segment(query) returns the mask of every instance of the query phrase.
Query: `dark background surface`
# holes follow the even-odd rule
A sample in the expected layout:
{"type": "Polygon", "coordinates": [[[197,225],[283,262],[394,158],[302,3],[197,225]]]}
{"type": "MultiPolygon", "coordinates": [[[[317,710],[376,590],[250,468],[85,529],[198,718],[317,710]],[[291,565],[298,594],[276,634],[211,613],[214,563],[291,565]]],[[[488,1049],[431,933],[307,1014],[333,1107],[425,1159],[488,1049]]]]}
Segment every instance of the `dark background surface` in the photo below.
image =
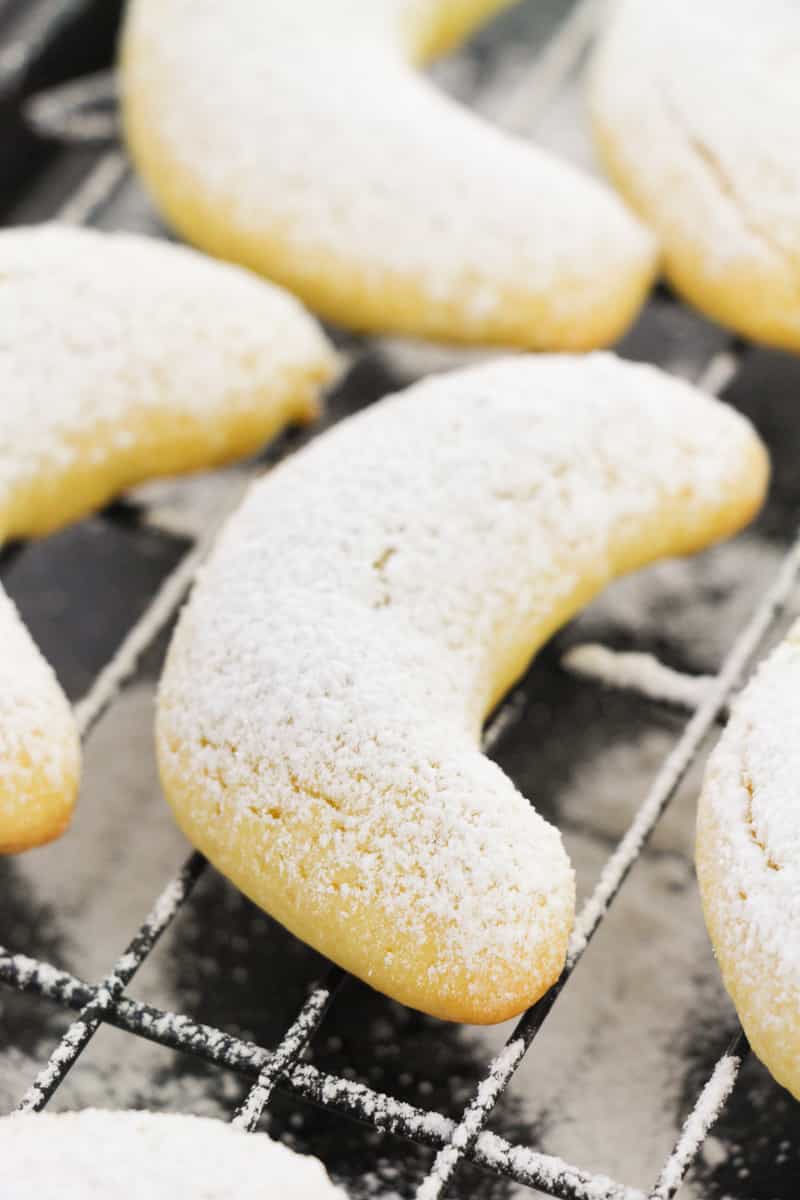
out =
{"type": "MultiPolygon", "coordinates": [[[[700,763],[681,790],[491,1121],[496,1132],[643,1188],[652,1184],[688,1109],[736,1025],[709,951],[690,858],[700,763]]],[[[515,716],[492,753],[545,816],[561,826],[585,897],[686,720],[681,712],[573,677],[560,664],[564,649],[583,640],[653,652],[674,668],[712,673],[774,573],[796,525],[800,439],[800,359],[753,348],[725,397],[752,418],[773,453],[774,483],[766,510],[751,531],[691,562],[663,564],[616,586],[546,648],[522,682],[515,716]]],[[[187,852],[159,794],[151,734],[153,695],[167,638],[162,636],[88,743],[82,799],[74,828],[60,843],[17,859],[0,860],[0,942],[91,978],[101,978],[187,852]]],[[[152,520],[120,506],[21,552],[1,566],[2,578],[72,698],[79,699],[240,473],[145,489],[139,498],[152,520]]],[[[323,964],[211,870],[130,989],[130,994],[272,1046],[278,1041],[323,964]]],[[[33,136],[20,115],[23,97],[110,63],[118,3],[94,3],[37,48],[28,71],[14,70],[13,46],[70,4],[0,1],[0,212],[5,222],[51,217],[106,146],[69,146],[33,136]]],[[[348,980],[313,1044],[313,1062],[419,1105],[457,1116],[508,1029],[483,1030],[446,1025],[403,1008],[348,980]]],[[[571,7],[565,0],[528,0],[434,71],[441,84],[499,121],[533,79],[529,136],[586,164],[590,159],[581,113],[580,62],[544,104],[536,87],[543,48],[571,7]]],[[[680,1195],[715,1200],[789,1200],[798,1194],[800,1109],[753,1058],[680,1195]]],[[[55,1097],[53,1108],[136,1106],[230,1116],[245,1091],[242,1079],[104,1027],[55,1097]]],[[[274,1136],[320,1156],[353,1196],[411,1195],[432,1153],[278,1094],[265,1124],[274,1136]]],[[[728,338],[659,289],[619,350],[694,378],[728,338]]],[[[461,359],[458,354],[386,339],[365,342],[338,334],[354,365],[329,401],[329,423],[433,368],[461,359]]],[[[48,1003],[0,989],[0,1106],[13,1108],[69,1019],[48,1003]]],[[[158,222],[137,184],[129,176],[97,216],[101,226],[159,232],[158,222]]],[[[452,1194],[487,1199],[532,1194],[466,1166],[452,1194]]],[[[278,446],[281,453],[299,440],[290,433],[278,446]]]]}

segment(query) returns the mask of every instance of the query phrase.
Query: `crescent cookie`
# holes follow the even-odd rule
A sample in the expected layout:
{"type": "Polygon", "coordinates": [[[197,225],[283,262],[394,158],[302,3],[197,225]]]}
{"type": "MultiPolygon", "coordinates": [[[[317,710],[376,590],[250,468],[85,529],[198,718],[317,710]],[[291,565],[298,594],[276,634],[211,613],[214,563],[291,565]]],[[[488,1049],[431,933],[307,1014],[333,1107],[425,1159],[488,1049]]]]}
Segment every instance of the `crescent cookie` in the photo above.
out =
{"type": "Polygon", "coordinates": [[[63,694],[50,667],[40,654],[9,599],[0,586],[0,854],[14,853],[45,843],[60,835],[69,823],[77,792],[80,769],[80,748],[70,706],[63,694]]]}
{"type": "Polygon", "coordinates": [[[355,329],[409,334],[453,341],[552,349],[587,349],[612,342],[626,329],[644,299],[655,272],[655,241],[608,189],[546,153],[490,125],[437,91],[415,68],[454,43],[509,0],[199,0],[131,0],[121,46],[123,117],[129,151],[160,209],[181,235],[210,253],[245,264],[289,288],[325,317],[355,329]]]}
{"type": "Polygon", "coordinates": [[[150,478],[209,467],[253,452],[291,420],[311,420],[317,414],[319,388],[334,374],[335,358],[315,321],[291,297],[239,268],[213,262],[189,249],[136,235],[102,233],[57,224],[0,231],[0,390],[7,401],[0,409],[0,540],[47,533],[102,505],[124,488],[150,478]]]}
{"type": "Polygon", "coordinates": [[[754,1051],[778,1081],[800,1099],[800,805],[800,621],[765,661],[738,699],[732,717],[708,763],[698,812],[696,865],[707,926],[724,981],[754,1051]]]}
{"type": "Polygon", "coordinates": [[[794,0],[674,0],[670,3],[623,0],[595,60],[590,98],[593,124],[600,155],[621,192],[661,239],[667,275],[678,290],[705,314],[747,336],[787,349],[800,350],[800,70],[800,8],[794,0]]]}
{"type": "MultiPolygon", "coordinates": [[[[123,488],[151,477],[210,466],[254,451],[289,420],[308,420],[317,412],[319,386],[333,374],[335,358],[317,325],[292,298],[241,269],[211,262],[193,251],[138,236],[105,234],[63,226],[48,225],[0,231],[0,518],[0,540],[46,534],[102,505],[123,488]]],[[[78,766],[76,736],[66,701],[7,600],[1,600],[0,711],[7,715],[0,736],[0,853],[40,844],[62,833],[74,803],[78,766]]]]}
{"type": "Polygon", "coordinates": [[[331,1183],[320,1160],[299,1154],[261,1133],[244,1133],[218,1120],[181,1114],[87,1109],[79,1112],[8,1116],[0,1121],[0,1153],[3,1163],[3,1200],[91,1200],[179,1200],[180,1196],[201,1200],[226,1200],[246,1194],[249,1200],[346,1200],[345,1194],[331,1183]]]}
{"type": "Polygon", "coordinates": [[[663,555],[691,552],[741,527],[761,504],[768,472],[766,453],[749,424],[730,409],[672,377],[604,355],[514,358],[431,378],[337,426],[257,483],[223,532],[174,634],[160,689],[156,738],[163,786],[182,830],[244,892],[305,941],[381,991],[438,1017],[477,1023],[501,1021],[537,999],[560,974],[574,914],[573,875],[559,836],[480,749],[481,722],[547,638],[614,577],[663,555]]]}

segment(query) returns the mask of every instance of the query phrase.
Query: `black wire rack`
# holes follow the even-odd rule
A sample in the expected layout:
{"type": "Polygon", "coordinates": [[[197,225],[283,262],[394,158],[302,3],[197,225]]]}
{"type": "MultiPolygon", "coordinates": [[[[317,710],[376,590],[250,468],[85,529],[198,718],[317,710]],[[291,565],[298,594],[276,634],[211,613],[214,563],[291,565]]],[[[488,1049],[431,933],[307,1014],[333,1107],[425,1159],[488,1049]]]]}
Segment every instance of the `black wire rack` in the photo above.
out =
{"type": "MultiPolygon", "coordinates": [[[[420,1108],[347,1078],[322,1071],[304,1058],[345,976],[333,965],[310,992],[278,1044],[266,1048],[179,1014],[136,1001],[126,994],[131,982],[182,907],[191,904],[192,890],[208,865],[199,853],[191,853],[180,872],[166,883],[151,910],[105,978],[94,985],[44,961],[0,947],[0,982],[21,992],[37,995],[77,1015],[20,1101],[19,1109],[37,1113],[48,1103],[103,1023],[234,1072],[248,1080],[249,1092],[231,1119],[243,1130],[255,1129],[276,1088],[362,1123],[435,1149],[433,1166],[416,1193],[420,1200],[434,1200],[449,1191],[461,1163],[466,1162],[564,1200],[644,1200],[644,1192],[504,1138],[486,1129],[489,1118],[604,919],[657,824],[758,651],[789,601],[800,571],[800,537],[787,550],[780,570],[732,645],[719,672],[653,780],[624,835],[610,854],[595,888],[578,914],[563,974],[555,986],[520,1019],[456,1121],[439,1112],[420,1108]]],[[[75,711],[84,738],[135,671],[142,655],[173,617],[211,544],[222,512],[175,566],[75,711]]],[[[686,1173],[732,1089],[749,1047],[740,1030],[708,1077],[687,1115],[679,1138],[647,1195],[650,1200],[669,1200],[677,1194],[686,1173]]],[[[528,102],[544,103],[585,56],[603,11],[598,0],[575,4],[541,56],[528,102]]],[[[130,171],[123,152],[110,144],[67,199],[59,215],[63,221],[96,223],[130,171]]],[[[24,78],[29,64],[64,24],[88,7],[88,0],[64,0],[50,4],[27,38],[0,57],[0,89],[24,78]]],[[[109,98],[109,78],[66,88],[61,107],[51,95],[44,106],[50,137],[57,133],[60,112],[67,137],[75,136],[76,106],[109,98]]],[[[749,348],[733,339],[711,356],[698,382],[716,394],[733,380],[749,348]]],[[[515,708],[513,692],[485,732],[487,746],[515,708]]],[[[113,119],[105,130],[101,122],[89,121],[87,138],[113,135],[113,119]]],[[[14,550],[6,547],[1,565],[14,550]]]]}

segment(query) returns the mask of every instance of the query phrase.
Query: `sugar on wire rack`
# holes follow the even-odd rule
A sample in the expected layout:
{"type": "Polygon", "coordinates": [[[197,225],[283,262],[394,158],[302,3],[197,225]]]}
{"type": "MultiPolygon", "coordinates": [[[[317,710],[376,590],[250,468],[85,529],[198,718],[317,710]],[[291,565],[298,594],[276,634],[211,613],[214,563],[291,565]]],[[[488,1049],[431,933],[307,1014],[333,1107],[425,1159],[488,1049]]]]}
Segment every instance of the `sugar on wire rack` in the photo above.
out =
{"type": "MultiPolygon", "coordinates": [[[[564,1200],[645,1200],[645,1192],[519,1144],[514,1144],[486,1129],[488,1120],[641,853],[649,837],[758,650],[788,602],[800,572],[800,536],[787,551],[779,571],[729,651],[718,674],[702,683],[670,673],[671,700],[691,710],[690,720],[661,767],[577,917],[563,974],[554,987],[521,1017],[457,1121],[388,1096],[361,1083],[321,1071],[303,1058],[345,975],[334,966],[312,990],[277,1046],[267,1049],[185,1016],[135,1001],[126,995],[127,986],[190,896],[207,863],[199,853],[191,853],[179,873],[165,885],[150,912],[106,977],[94,986],[50,964],[0,947],[0,981],[15,989],[41,996],[78,1014],[19,1103],[20,1111],[43,1110],[102,1023],[242,1074],[251,1085],[233,1120],[243,1130],[253,1131],[277,1086],[316,1105],[437,1150],[433,1165],[417,1191],[418,1200],[435,1200],[445,1194],[463,1160],[564,1200]]],[[[75,710],[81,734],[85,738],[135,670],[142,654],[173,617],[225,516],[240,498],[244,486],[238,482],[222,510],[174,568],[75,710]]],[[[579,0],[553,36],[530,73],[519,81],[506,107],[507,125],[521,124],[546,103],[586,53],[603,15],[603,0],[579,0]]],[[[748,1047],[741,1029],[717,1062],[685,1120],[680,1135],[647,1196],[649,1200],[671,1200],[733,1088],[748,1047]]],[[[113,119],[98,117],[81,124],[80,106],[107,101],[114,82],[109,76],[82,86],[79,81],[38,101],[30,110],[44,116],[48,134],[93,141],[113,134],[113,119]]],[[[123,153],[112,147],[101,156],[58,213],[62,222],[93,223],[125,180],[130,169],[123,153]]],[[[748,347],[734,339],[709,359],[696,382],[717,394],[734,379],[748,347]]],[[[6,51],[1,61],[17,80],[47,34],[38,23],[29,40],[6,51]]],[[[516,714],[513,691],[485,730],[484,745],[488,749],[516,714]]],[[[632,670],[622,673],[619,683],[647,695],[652,676],[632,670]]],[[[80,0],[59,0],[50,13],[54,24],[81,9],[80,0]]]]}

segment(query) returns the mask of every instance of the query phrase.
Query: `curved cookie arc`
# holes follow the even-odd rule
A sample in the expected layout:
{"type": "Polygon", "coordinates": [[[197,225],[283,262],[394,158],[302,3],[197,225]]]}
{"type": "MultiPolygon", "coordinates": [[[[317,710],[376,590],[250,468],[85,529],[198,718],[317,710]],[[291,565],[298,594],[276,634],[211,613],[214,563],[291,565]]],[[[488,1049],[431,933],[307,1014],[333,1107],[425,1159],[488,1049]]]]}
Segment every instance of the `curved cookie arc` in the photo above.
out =
{"type": "Polygon", "coordinates": [[[257,483],[222,534],[175,632],[160,689],[156,736],[162,781],[179,823],[192,841],[247,894],[303,939],[381,991],[441,1018],[482,1023],[506,1019],[541,996],[561,971],[574,912],[574,878],[559,836],[480,749],[481,723],[547,637],[615,576],[665,554],[691,552],[740,527],[761,503],[767,476],[766,453],[749,425],[725,406],[652,369],[597,355],[511,359],[430,379],[339,425],[257,483]]]}
{"type": "Polygon", "coordinates": [[[706,315],[744,335],[788,350],[800,350],[800,8],[790,0],[703,0],[675,0],[669,5],[639,0],[621,0],[594,60],[589,104],[597,145],[608,172],[626,199],[655,232],[662,244],[666,274],[680,293],[706,315]]]}
{"type": "Polygon", "coordinates": [[[769,655],[737,701],[732,718],[709,760],[698,810],[696,864],[706,922],[723,979],[753,1049],[779,1082],[800,1098],[800,858],[800,624],[796,623],[783,643],[769,655]]]}
{"type": "Polygon", "coordinates": [[[0,231],[0,385],[10,402],[0,408],[0,540],[45,534],[101,506],[125,488],[149,478],[209,467],[252,453],[290,421],[309,421],[318,412],[320,387],[335,373],[336,359],[318,327],[293,298],[239,268],[212,262],[191,250],[137,235],[108,234],[56,224],[0,231]]]}
{"type": "Polygon", "coordinates": [[[0,586],[0,854],[17,853],[48,842],[61,835],[69,823],[76,799],[80,769],[80,747],[71,709],[57,682],[55,675],[38,650],[6,594],[0,586]]]}
{"type": "Polygon", "coordinates": [[[448,46],[503,4],[490,0],[235,0],[223,6],[204,0],[135,0],[128,8],[121,49],[124,128],[133,160],[162,212],[187,239],[216,256],[243,263],[288,288],[324,317],[355,329],[533,349],[588,349],[610,343],[624,331],[641,305],[655,273],[655,241],[609,189],[548,154],[492,126],[444,96],[418,73],[415,66],[448,46]]]}

